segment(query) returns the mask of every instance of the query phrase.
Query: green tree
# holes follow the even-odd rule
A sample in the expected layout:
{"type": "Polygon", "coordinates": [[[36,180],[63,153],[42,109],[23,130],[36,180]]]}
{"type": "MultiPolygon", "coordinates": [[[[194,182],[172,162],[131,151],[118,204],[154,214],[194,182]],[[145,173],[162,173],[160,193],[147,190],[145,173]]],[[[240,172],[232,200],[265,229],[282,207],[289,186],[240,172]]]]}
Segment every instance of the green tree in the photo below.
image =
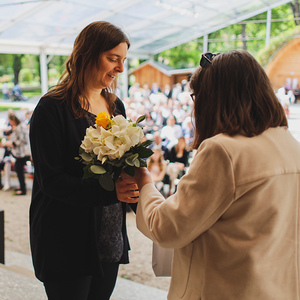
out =
{"type": "Polygon", "coordinates": [[[67,58],[67,56],[56,55],[52,57],[48,65],[48,69],[56,69],[60,77],[61,75],[64,70],[64,65],[67,58]]]}
{"type": "Polygon", "coordinates": [[[22,67],[22,56],[23,58],[24,54],[14,54],[13,57],[13,65],[14,79],[14,83],[15,85],[19,83],[19,74],[22,67]]]}
{"type": "Polygon", "coordinates": [[[201,38],[193,40],[187,43],[182,44],[171,49],[166,50],[163,52],[159,54],[155,55],[154,59],[157,61],[160,61],[173,67],[178,69],[185,68],[194,67],[196,61],[199,61],[199,53],[201,52],[202,46],[202,38],[201,38]]]}
{"type": "MultiPolygon", "coordinates": [[[[236,24],[234,24],[219,30],[208,35],[208,48],[210,52],[226,52],[235,49],[247,49],[252,55],[257,56],[259,51],[266,47],[266,29],[267,11],[258,15],[236,24]]],[[[200,36],[200,38],[165,51],[156,55],[155,60],[161,61],[175,68],[183,68],[195,66],[199,63],[199,56],[203,49],[203,40],[200,36]]],[[[274,39],[285,34],[287,38],[295,28],[299,26],[299,20],[292,20],[295,18],[299,18],[299,0],[295,0],[291,2],[272,9],[272,20],[275,21],[271,23],[271,39],[274,39]]]]}
{"type": "Polygon", "coordinates": [[[0,54],[0,76],[7,75],[11,73],[13,68],[13,55],[11,54],[0,54]]]}
{"type": "Polygon", "coordinates": [[[295,26],[300,25],[300,4],[298,0],[295,0],[290,3],[289,3],[293,12],[293,13],[295,20],[295,26]]]}

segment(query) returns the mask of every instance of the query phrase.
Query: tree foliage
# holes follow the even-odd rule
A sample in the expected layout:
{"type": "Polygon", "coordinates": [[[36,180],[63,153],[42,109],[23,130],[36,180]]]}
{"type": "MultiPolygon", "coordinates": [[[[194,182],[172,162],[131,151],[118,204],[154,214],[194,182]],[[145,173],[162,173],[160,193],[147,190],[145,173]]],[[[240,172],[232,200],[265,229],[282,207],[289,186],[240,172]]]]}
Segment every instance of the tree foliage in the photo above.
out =
{"type": "MultiPolygon", "coordinates": [[[[299,20],[292,20],[295,18],[299,18],[299,0],[295,0],[290,3],[272,9],[271,38],[272,47],[266,47],[266,28],[267,12],[262,13],[237,24],[234,24],[219,30],[208,35],[208,50],[215,53],[222,52],[226,52],[235,49],[243,49],[247,50],[257,58],[261,49],[268,48],[264,55],[267,53],[272,54],[272,49],[274,50],[275,45],[280,45],[279,40],[290,39],[292,33],[296,31],[299,26],[299,20]],[[276,41],[272,43],[272,39],[276,41]]],[[[175,68],[186,68],[198,65],[200,56],[203,50],[203,41],[201,37],[192,41],[175,47],[165,51],[155,56],[155,59],[163,62],[175,68]]],[[[263,61],[265,61],[265,56],[263,61]]]]}
{"type": "Polygon", "coordinates": [[[196,61],[200,62],[199,61],[199,57],[200,59],[199,53],[201,52],[202,46],[202,39],[200,38],[180,45],[171,49],[167,50],[160,54],[156,55],[154,59],[162,62],[173,67],[178,69],[185,68],[194,67],[196,61]]]}
{"type": "Polygon", "coordinates": [[[289,3],[289,5],[290,5],[293,12],[293,13],[295,20],[295,26],[300,25],[300,4],[298,0],[295,0],[289,3]]]}
{"type": "Polygon", "coordinates": [[[22,68],[22,57],[24,57],[24,54],[14,54],[13,57],[13,62],[14,78],[14,83],[15,85],[19,83],[19,75],[20,71],[22,68]]]}
{"type": "Polygon", "coordinates": [[[11,54],[0,54],[0,77],[7,74],[11,73],[13,68],[13,55],[11,54]]]}

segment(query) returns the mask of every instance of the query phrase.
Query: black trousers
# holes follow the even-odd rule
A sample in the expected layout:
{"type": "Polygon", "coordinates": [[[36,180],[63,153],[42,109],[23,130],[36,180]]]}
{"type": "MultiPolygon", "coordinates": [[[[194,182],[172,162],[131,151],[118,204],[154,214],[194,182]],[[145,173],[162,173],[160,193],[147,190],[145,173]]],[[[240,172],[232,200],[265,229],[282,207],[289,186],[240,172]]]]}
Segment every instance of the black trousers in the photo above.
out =
{"type": "Polygon", "coordinates": [[[27,156],[20,158],[16,158],[15,165],[15,171],[16,171],[22,193],[26,194],[26,185],[25,180],[24,167],[26,164],[26,162],[31,158],[28,156],[27,156]]]}
{"type": "Polygon", "coordinates": [[[44,282],[44,286],[49,300],[109,300],[115,286],[117,276],[119,267],[119,263],[102,263],[104,273],[104,277],[98,277],[88,276],[76,279],[48,282],[44,282]]]}

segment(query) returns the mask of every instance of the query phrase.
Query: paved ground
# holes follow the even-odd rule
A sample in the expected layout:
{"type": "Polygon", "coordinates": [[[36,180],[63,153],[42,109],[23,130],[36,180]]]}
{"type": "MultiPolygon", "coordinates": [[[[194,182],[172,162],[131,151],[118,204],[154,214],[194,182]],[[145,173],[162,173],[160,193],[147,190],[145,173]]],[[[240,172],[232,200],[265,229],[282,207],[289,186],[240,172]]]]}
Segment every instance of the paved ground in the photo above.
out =
{"type": "MultiPolygon", "coordinates": [[[[14,252],[6,251],[6,265],[0,265],[0,300],[46,300],[47,298],[45,294],[43,285],[34,276],[31,261],[31,257],[27,255],[14,252]]],[[[128,280],[118,277],[116,286],[112,296],[111,300],[165,300],[167,297],[167,292],[162,290],[147,286],[128,280]]]]}

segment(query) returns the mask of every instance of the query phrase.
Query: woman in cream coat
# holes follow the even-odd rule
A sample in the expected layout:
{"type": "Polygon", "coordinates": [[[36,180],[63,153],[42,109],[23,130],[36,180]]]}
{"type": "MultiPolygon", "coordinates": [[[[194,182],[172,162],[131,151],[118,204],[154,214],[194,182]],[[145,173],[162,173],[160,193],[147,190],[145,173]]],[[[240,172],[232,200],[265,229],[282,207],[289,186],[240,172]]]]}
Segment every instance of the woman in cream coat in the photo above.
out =
{"type": "Polygon", "coordinates": [[[287,121],[283,110],[273,91],[269,81],[263,69],[247,51],[233,51],[216,55],[209,53],[202,55],[200,66],[191,79],[192,96],[195,102],[194,112],[196,132],[194,146],[197,151],[188,173],[181,179],[176,193],[165,200],[156,189],[147,170],[143,168],[137,168],[135,178],[140,190],[140,197],[137,212],[137,226],[145,235],[163,247],[175,249],[171,282],[168,299],[211,300],[300,300],[300,245],[299,241],[300,231],[300,146],[287,129],[287,121]]]}

